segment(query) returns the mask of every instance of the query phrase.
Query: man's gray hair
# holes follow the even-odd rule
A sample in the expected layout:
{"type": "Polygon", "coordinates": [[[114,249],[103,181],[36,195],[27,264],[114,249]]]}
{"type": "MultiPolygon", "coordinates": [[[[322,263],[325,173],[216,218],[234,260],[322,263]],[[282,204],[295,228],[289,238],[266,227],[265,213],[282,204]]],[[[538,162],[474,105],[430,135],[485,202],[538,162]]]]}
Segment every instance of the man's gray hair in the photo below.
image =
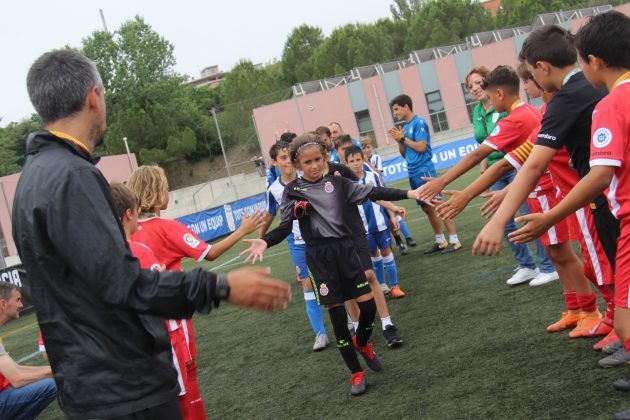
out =
{"type": "Polygon", "coordinates": [[[0,300],[8,300],[11,296],[11,291],[16,290],[20,291],[18,287],[12,283],[3,281],[0,281],[0,300]]]}
{"type": "Polygon", "coordinates": [[[36,111],[40,116],[45,124],[50,123],[77,113],[83,108],[87,94],[92,87],[97,86],[102,87],[102,81],[95,64],[81,53],[71,50],[54,50],[44,54],[33,63],[28,73],[27,80],[27,88],[30,99],[36,111]]]}

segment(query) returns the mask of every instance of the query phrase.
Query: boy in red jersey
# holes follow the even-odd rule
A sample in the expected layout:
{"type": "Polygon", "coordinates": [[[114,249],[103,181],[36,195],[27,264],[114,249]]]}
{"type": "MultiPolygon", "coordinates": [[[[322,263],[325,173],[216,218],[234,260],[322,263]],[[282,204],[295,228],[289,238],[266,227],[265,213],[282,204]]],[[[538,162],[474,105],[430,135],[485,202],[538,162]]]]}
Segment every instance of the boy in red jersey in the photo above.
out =
{"type": "MultiPolygon", "coordinates": [[[[199,261],[216,259],[244,237],[257,229],[262,221],[262,210],[250,216],[244,215],[241,225],[236,231],[221,241],[213,245],[207,244],[192,231],[177,221],[160,218],[160,212],[168,207],[168,183],[163,169],[157,166],[141,166],[132,173],[127,185],[138,196],[140,217],[138,221],[138,228],[132,236],[133,240],[146,245],[153,251],[158,261],[166,266],[166,271],[181,270],[181,260],[185,257],[199,261]]],[[[167,324],[172,346],[178,360],[184,362],[184,369],[180,372],[185,386],[185,395],[180,397],[180,406],[185,419],[206,419],[197,381],[196,348],[192,319],[168,319],[167,324]],[[185,339],[181,340],[182,334],[185,339]]]]}

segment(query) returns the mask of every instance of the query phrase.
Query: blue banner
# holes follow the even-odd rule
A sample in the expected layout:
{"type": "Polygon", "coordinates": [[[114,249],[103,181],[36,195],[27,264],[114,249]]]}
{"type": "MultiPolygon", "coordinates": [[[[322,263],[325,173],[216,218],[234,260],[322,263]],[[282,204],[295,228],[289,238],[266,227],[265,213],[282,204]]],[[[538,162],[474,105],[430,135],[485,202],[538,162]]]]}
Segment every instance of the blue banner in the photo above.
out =
{"type": "MultiPolygon", "coordinates": [[[[437,146],[432,148],[433,156],[432,161],[438,171],[442,169],[449,168],[456,164],[466,155],[478,147],[479,145],[473,137],[468,138],[437,146]]],[[[401,156],[383,161],[383,175],[385,183],[407,178],[407,165],[405,159],[401,156]]]]}
{"type": "Polygon", "coordinates": [[[240,226],[244,212],[251,214],[259,209],[266,209],[266,198],[264,193],[242,199],[223,206],[205,210],[186,216],[175,219],[185,225],[203,240],[208,241],[227,235],[235,230],[240,226]]]}

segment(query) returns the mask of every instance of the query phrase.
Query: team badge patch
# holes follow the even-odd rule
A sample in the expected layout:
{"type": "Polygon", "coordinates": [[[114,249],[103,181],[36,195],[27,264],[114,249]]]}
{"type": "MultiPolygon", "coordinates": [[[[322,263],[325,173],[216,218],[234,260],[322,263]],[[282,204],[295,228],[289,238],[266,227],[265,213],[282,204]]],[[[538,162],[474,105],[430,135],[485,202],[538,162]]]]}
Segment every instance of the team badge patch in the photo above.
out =
{"type": "Polygon", "coordinates": [[[322,296],[327,296],[329,292],[329,290],[324,282],[320,286],[319,290],[319,294],[322,296]]]}
{"type": "Polygon", "coordinates": [[[592,141],[593,145],[597,148],[603,148],[607,146],[611,143],[613,137],[612,133],[608,128],[601,128],[597,129],[593,135],[592,141]]]}
{"type": "Polygon", "coordinates": [[[334,187],[330,181],[328,181],[327,183],[326,181],[324,188],[325,192],[330,193],[332,193],[334,191],[334,187]]]}
{"type": "Polygon", "coordinates": [[[501,129],[500,131],[500,126],[497,125],[493,130],[490,135],[491,136],[496,136],[500,133],[501,129]]]}
{"type": "Polygon", "coordinates": [[[194,237],[194,236],[189,233],[186,233],[183,237],[184,242],[192,248],[196,248],[200,243],[200,241],[194,237]]]}

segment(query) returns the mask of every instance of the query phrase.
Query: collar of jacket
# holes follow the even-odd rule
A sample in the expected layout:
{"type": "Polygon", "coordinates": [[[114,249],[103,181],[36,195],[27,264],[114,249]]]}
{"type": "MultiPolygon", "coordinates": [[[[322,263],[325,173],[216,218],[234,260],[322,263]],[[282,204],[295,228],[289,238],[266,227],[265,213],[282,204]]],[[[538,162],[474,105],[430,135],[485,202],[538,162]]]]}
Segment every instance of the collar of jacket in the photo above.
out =
{"type": "Polygon", "coordinates": [[[29,134],[26,144],[26,151],[28,155],[39,153],[41,149],[52,144],[67,148],[70,151],[80,157],[95,165],[100,161],[100,157],[91,155],[72,142],[54,135],[48,131],[44,130],[40,130],[29,134]]]}

